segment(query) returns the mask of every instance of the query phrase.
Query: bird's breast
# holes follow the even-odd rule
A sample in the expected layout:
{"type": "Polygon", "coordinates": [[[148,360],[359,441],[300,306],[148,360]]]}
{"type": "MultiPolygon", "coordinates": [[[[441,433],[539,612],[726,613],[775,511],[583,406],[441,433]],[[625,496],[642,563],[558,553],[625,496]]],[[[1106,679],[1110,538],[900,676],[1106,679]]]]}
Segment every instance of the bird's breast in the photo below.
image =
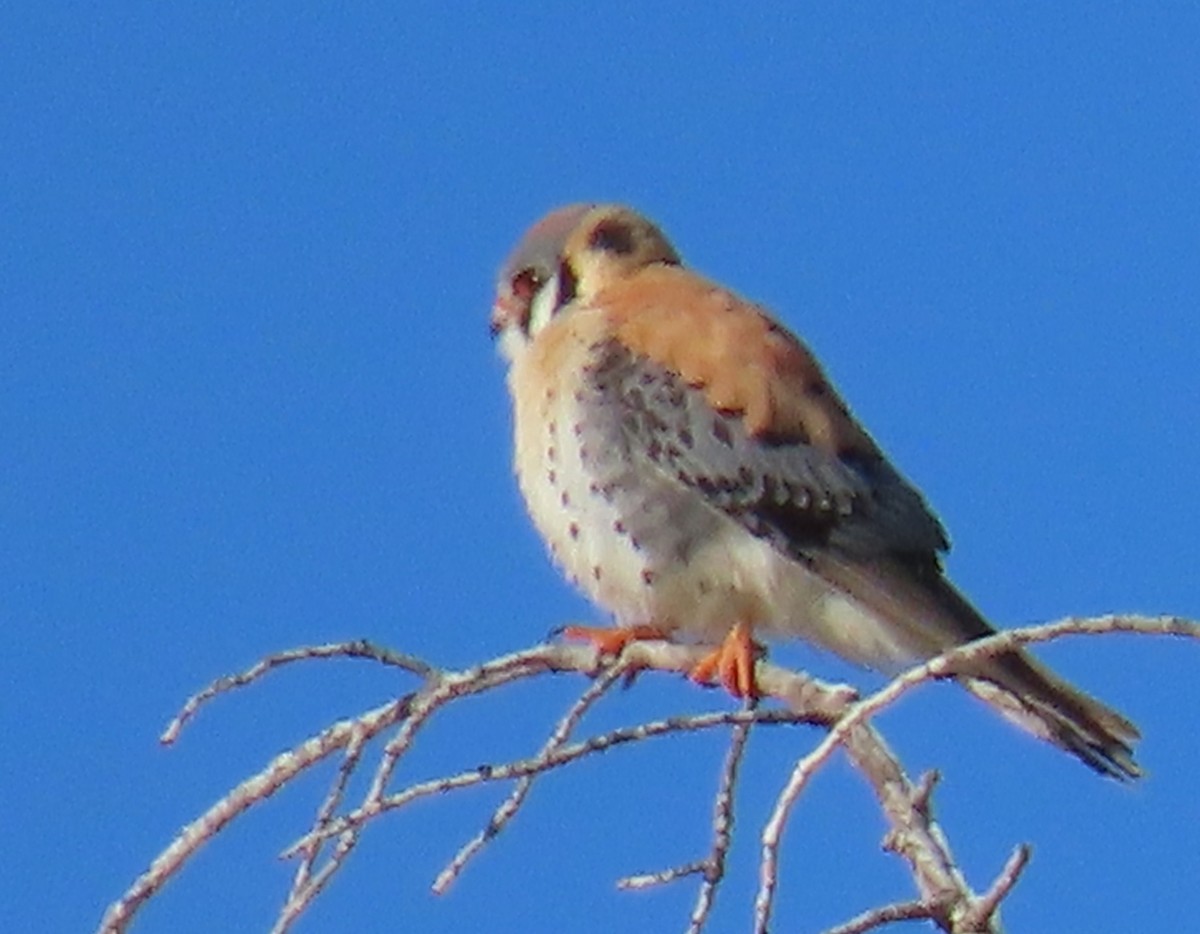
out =
{"type": "Polygon", "coordinates": [[[623,429],[620,399],[605,396],[589,378],[597,372],[597,344],[551,334],[553,339],[514,362],[509,378],[515,405],[515,471],[530,513],[557,563],[592,599],[615,614],[620,624],[650,623],[666,629],[683,629],[697,638],[719,640],[736,621],[764,622],[775,613],[771,605],[781,556],[665,472],[632,455],[623,429]]]}

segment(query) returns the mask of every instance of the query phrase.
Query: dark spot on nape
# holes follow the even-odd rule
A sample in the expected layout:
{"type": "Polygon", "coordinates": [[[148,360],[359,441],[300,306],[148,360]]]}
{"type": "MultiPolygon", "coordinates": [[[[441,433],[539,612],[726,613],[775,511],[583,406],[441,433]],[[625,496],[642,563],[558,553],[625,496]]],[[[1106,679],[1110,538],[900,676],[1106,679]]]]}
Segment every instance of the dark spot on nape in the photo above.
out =
{"type": "Polygon", "coordinates": [[[550,469],[547,473],[547,478],[548,482],[552,485],[557,485],[557,474],[554,469],[550,469]]]}
{"type": "Polygon", "coordinates": [[[580,533],[580,529],[578,523],[574,522],[570,522],[568,529],[568,533],[572,540],[578,540],[580,533]]]}
{"type": "Polygon", "coordinates": [[[552,463],[557,461],[557,450],[555,445],[549,445],[546,450],[546,459],[552,463]]]}
{"type": "Polygon", "coordinates": [[[600,581],[602,577],[602,568],[598,565],[594,565],[592,568],[592,576],[595,581],[600,581]]]}
{"type": "Polygon", "coordinates": [[[635,248],[634,232],[626,223],[614,218],[601,221],[592,231],[588,239],[588,244],[590,248],[619,255],[628,255],[633,253],[635,248]]]}
{"type": "Polygon", "coordinates": [[[569,507],[571,502],[571,498],[568,491],[564,490],[561,494],[560,499],[561,505],[565,508],[569,507]]]}
{"type": "Polygon", "coordinates": [[[556,307],[561,308],[574,300],[577,294],[578,278],[570,264],[564,260],[560,265],[558,276],[558,293],[556,307]]]}
{"type": "Polygon", "coordinates": [[[643,584],[649,586],[653,584],[655,580],[655,573],[649,569],[643,569],[641,573],[641,577],[643,584]]]}
{"type": "Polygon", "coordinates": [[[625,523],[619,519],[614,521],[612,527],[614,532],[621,535],[625,534],[627,530],[625,523]]]}

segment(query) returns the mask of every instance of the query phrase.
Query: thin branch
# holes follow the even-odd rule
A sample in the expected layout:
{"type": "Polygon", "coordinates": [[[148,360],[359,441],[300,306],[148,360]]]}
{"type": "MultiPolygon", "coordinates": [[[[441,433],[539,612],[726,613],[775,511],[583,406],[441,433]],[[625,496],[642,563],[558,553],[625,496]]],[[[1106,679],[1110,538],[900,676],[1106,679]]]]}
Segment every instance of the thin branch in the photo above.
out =
{"type": "Polygon", "coordinates": [[[971,898],[973,893],[958,867],[948,841],[934,817],[931,800],[933,784],[928,773],[917,783],[912,782],[882,737],[868,724],[862,724],[849,734],[845,746],[852,762],[870,784],[890,827],[885,838],[885,848],[899,855],[908,863],[923,903],[931,907],[931,917],[944,931],[950,931],[949,907],[971,898]]]}
{"type": "Polygon", "coordinates": [[[290,894],[271,929],[271,934],[282,934],[289,930],[311,903],[324,889],[337,871],[341,869],[349,855],[357,844],[359,832],[355,830],[342,834],[335,843],[332,852],[321,867],[309,877],[304,886],[290,894]]]}
{"type": "MultiPolygon", "coordinates": [[[[755,901],[755,932],[765,932],[769,923],[778,877],[778,856],[782,833],[792,808],[814,773],[831,757],[837,747],[857,735],[860,747],[865,743],[872,758],[879,753],[880,738],[866,727],[866,721],[921,683],[953,676],[965,663],[1000,654],[1026,644],[1039,643],[1069,635],[1110,633],[1115,632],[1200,637],[1200,624],[1176,616],[1142,617],[1110,615],[1091,619],[1069,618],[1058,622],[1010,630],[957,647],[899,675],[874,694],[855,703],[809,754],[799,759],[763,831],[759,889],[755,901]]],[[[938,879],[930,892],[922,888],[926,903],[944,903],[948,899],[972,902],[972,896],[956,868],[949,878],[938,879]]],[[[923,846],[926,855],[933,855],[936,876],[945,876],[944,870],[955,866],[944,843],[933,850],[923,846]]],[[[936,825],[929,821],[926,830],[936,830],[936,825]]],[[[918,871],[918,884],[923,874],[918,871]]],[[[913,816],[920,816],[914,807],[913,816]]]]}
{"type": "Polygon", "coordinates": [[[749,712],[740,711],[667,718],[631,727],[616,729],[534,757],[516,760],[497,766],[488,765],[427,781],[411,784],[400,792],[367,801],[358,808],[332,822],[322,830],[308,833],[289,846],[281,855],[286,858],[303,851],[321,839],[332,837],[365,823],[383,813],[401,808],[418,799],[480,784],[510,780],[553,770],[621,745],[676,733],[696,732],[743,722],[766,724],[790,724],[808,722],[803,715],[788,711],[770,710],[749,712]]]}
{"type": "MultiPolygon", "coordinates": [[[[458,877],[470,859],[501,832],[517,813],[532,787],[535,775],[521,776],[510,794],[495,811],[483,829],[462,847],[434,881],[432,891],[439,895],[443,894],[458,877]]],[[[604,671],[583,693],[560,720],[540,751],[539,756],[544,757],[561,748],[587,711],[630,670],[624,660],[619,660],[604,671]]]]}
{"type": "MultiPolygon", "coordinates": [[[[322,850],[322,843],[317,844],[305,851],[294,875],[292,886],[272,930],[272,934],[282,934],[294,923],[340,867],[356,844],[357,832],[348,832],[340,837],[322,867],[314,874],[313,869],[322,850]]],[[[329,823],[343,799],[349,781],[361,760],[368,738],[364,732],[358,730],[352,737],[331,787],[318,809],[312,828],[319,830],[329,823]]]]}
{"type": "Polygon", "coordinates": [[[221,694],[250,685],[276,669],[300,661],[341,657],[371,660],[408,671],[424,679],[435,671],[432,667],[419,658],[374,645],[366,640],[296,648],[270,655],[240,673],[219,678],[187,700],[181,710],[170,722],[160,737],[160,744],[170,745],[176,741],[182,729],[196,714],[203,705],[221,694]]]}
{"type": "MultiPolygon", "coordinates": [[[[618,888],[628,890],[643,889],[667,884],[695,875],[702,875],[702,880],[687,930],[688,934],[699,934],[711,914],[717,890],[724,877],[727,854],[732,841],[732,830],[734,819],[734,793],[741,764],[743,760],[750,730],[755,721],[749,720],[734,724],[713,803],[713,837],[709,853],[704,859],[652,873],[626,877],[617,881],[618,888]]],[[[746,708],[749,712],[754,709],[752,704],[746,708]]]]}
{"type": "Polygon", "coordinates": [[[960,923],[964,931],[986,930],[998,913],[1000,904],[1016,884],[1028,863],[1031,856],[1031,848],[1027,843],[1017,846],[1000,873],[987,892],[980,897],[962,914],[960,923]]]}
{"type": "MultiPolygon", "coordinates": [[[[1122,632],[1200,637],[1200,625],[1178,617],[1105,616],[1010,630],[954,650],[908,672],[864,700],[846,686],[825,684],[760,660],[755,671],[761,693],[782,703],[786,709],[665,718],[566,744],[584,714],[619,675],[591,646],[560,644],[538,646],[459,672],[440,671],[418,659],[358,641],[277,653],[241,673],[220,679],[190,699],[165,731],[162,742],[171,743],[203,704],[220,694],[252,684],[277,668],[300,660],[343,657],[364,658],[405,670],[424,681],[415,692],[350,720],[337,722],[273,759],[187,826],[106,912],[99,929],[104,934],[122,934],[139,907],[232,820],[319,762],[344,749],[340,768],[314,816],[310,830],[287,851],[302,858],[274,930],[285,932],[344,864],[367,821],[426,796],[498,780],[518,783],[482,832],[461,850],[434,883],[444,890],[485,842],[513,819],[536,776],[622,744],[672,733],[731,727],[731,742],[714,803],[712,848],[705,860],[652,875],[622,880],[625,888],[659,884],[699,873],[705,876],[692,915],[693,932],[706,922],[723,873],[732,835],[734,790],[750,724],[807,723],[825,726],[829,732],[795,767],[764,830],[759,890],[755,902],[755,930],[766,931],[779,878],[779,843],[794,802],[812,776],[843,745],[856,769],[869,781],[889,824],[885,845],[907,861],[921,898],[870,911],[835,931],[847,934],[911,916],[930,919],[945,932],[999,931],[999,907],[1018,880],[1028,860],[1028,848],[1019,847],[988,891],[976,896],[963,877],[929,802],[936,774],[912,781],[870,721],[878,712],[921,683],[953,675],[985,656],[1066,635],[1122,632]],[[578,672],[597,679],[559,721],[537,755],[390,789],[396,766],[437,711],[460,698],[481,694],[519,680],[557,672],[578,672]],[[368,793],[358,805],[341,814],[351,775],[363,767],[366,744],[388,730],[395,730],[377,762],[368,793]]],[[[649,641],[633,643],[621,657],[621,668],[687,672],[707,650],[704,646],[649,641]]]]}
{"type": "Polygon", "coordinates": [[[734,821],[734,793],[749,737],[752,723],[747,722],[734,725],[731,731],[730,744],[724,762],[713,807],[713,835],[710,853],[704,862],[704,876],[690,920],[687,934],[699,934],[711,913],[718,888],[724,878],[727,855],[732,842],[732,832],[734,821]]]}
{"type": "Polygon", "coordinates": [[[707,860],[700,860],[664,869],[656,872],[628,876],[617,879],[617,889],[633,891],[656,887],[674,882],[680,879],[704,873],[707,867],[707,860]]]}
{"type": "Polygon", "coordinates": [[[352,721],[341,721],[276,757],[259,773],[243,781],[201,816],[185,827],[121,898],[110,907],[101,922],[100,932],[115,934],[124,931],[137,909],[200,848],[243,812],[266,799],[306,769],[349,744],[355,732],[374,735],[402,718],[408,710],[404,699],[399,699],[369,712],[352,721]]]}
{"type": "Polygon", "coordinates": [[[827,930],[823,934],[859,934],[900,921],[935,919],[938,915],[938,909],[918,900],[890,904],[866,911],[847,922],[827,930]]]}

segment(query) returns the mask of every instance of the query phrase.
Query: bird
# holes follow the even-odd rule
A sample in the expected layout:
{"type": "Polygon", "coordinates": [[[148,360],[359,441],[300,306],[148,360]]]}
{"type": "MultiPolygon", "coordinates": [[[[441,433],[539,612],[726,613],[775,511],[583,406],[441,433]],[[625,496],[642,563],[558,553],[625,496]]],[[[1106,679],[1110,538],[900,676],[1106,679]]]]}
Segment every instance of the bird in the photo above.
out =
{"type": "MultiPolygon", "coordinates": [[[[568,627],[566,632],[614,655],[633,640],[662,638],[700,643],[709,649],[689,672],[700,683],[720,682],[736,697],[756,697],[760,640],[800,638],[864,667],[894,673],[997,631],[944,574],[948,535],[921,494],[893,465],[853,415],[810,349],[764,308],[690,269],[657,224],[622,204],[576,203],[553,210],[527,229],[499,271],[489,326],[507,363],[507,383],[513,403],[514,471],[526,506],[554,561],[595,603],[612,614],[615,627],[568,627]]],[[[1141,776],[1132,751],[1140,732],[1129,719],[1060,678],[1019,648],[954,668],[956,680],[1007,718],[1073,755],[1097,772],[1126,781],[1141,776]]]]}

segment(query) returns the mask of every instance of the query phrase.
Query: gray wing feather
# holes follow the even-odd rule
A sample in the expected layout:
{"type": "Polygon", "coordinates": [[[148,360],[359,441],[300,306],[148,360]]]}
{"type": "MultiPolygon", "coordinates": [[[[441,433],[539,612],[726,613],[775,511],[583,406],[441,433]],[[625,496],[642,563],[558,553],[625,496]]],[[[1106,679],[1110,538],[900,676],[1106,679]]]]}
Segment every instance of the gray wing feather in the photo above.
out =
{"type": "Polygon", "coordinates": [[[629,460],[647,462],[672,481],[701,493],[709,504],[794,557],[804,560],[814,547],[834,548],[855,559],[895,555],[936,562],[936,555],[948,547],[945,532],[919,494],[881,456],[870,460],[835,456],[807,443],[774,443],[749,436],[737,414],[714,411],[701,392],[670,371],[613,343],[605,347],[590,375],[597,402],[619,421],[616,433],[629,460]]]}

